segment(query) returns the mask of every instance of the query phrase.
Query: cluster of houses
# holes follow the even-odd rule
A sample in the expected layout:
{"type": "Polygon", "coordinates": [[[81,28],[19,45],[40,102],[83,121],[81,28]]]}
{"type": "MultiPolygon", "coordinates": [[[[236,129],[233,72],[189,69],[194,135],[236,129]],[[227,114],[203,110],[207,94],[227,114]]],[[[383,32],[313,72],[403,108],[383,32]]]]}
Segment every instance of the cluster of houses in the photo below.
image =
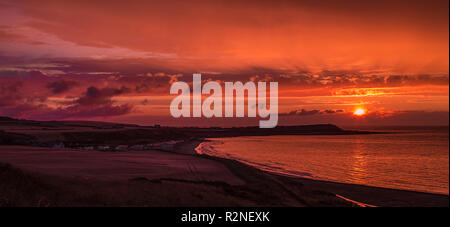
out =
{"type": "MultiPolygon", "coordinates": [[[[174,151],[175,145],[180,144],[178,143],[185,142],[182,140],[170,140],[172,141],[168,141],[148,144],[142,145],[144,144],[132,145],[124,145],[110,146],[106,145],[92,146],[88,146],[74,147],[74,149],[83,150],[87,150],[110,151],[136,151],[153,150],[174,151]]],[[[58,149],[62,149],[66,147],[65,146],[64,143],[60,142],[56,142],[58,143],[53,144],[52,148],[58,149]]]]}

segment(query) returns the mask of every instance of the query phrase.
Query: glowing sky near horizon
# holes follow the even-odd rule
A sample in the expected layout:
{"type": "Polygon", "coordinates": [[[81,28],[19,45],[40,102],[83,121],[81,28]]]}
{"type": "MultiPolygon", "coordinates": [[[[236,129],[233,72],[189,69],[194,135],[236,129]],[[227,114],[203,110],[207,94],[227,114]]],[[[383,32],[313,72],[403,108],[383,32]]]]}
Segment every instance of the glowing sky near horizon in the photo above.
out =
{"type": "MultiPolygon", "coordinates": [[[[170,124],[169,105],[173,96],[169,96],[169,85],[179,79],[190,83],[193,73],[202,73],[204,80],[231,81],[278,81],[280,88],[280,123],[286,124],[340,122],[346,124],[448,124],[449,96],[449,27],[448,1],[389,1],[385,0],[373,2],[351,0],[333,1],[181,1],[17,1],[0,0],[0,115],[43,120],[78,119],[114,121],[147,124],[159,123],[170,124]],[[362,119],[354,119],[353,112],[359,105],[370,111],[362,119]]],[[[206,121],[205,125],[226,125],[245,124],[236,120],[206,121]]],[[[197,120],[185,119],[181,125],[199,124],[197,120]]]]}

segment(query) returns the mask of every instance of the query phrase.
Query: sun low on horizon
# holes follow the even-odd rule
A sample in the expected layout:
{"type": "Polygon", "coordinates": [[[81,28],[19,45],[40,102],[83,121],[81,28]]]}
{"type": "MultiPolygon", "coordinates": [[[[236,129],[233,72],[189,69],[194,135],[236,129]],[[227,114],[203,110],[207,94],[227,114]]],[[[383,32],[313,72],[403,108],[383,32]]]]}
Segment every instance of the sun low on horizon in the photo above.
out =
{"type": "Polygon", "coordinates": [[[361,117],[367,114],[367,110],[363,108],[357,108],[353,113],[353,115],[360,117],[361,117]]]}

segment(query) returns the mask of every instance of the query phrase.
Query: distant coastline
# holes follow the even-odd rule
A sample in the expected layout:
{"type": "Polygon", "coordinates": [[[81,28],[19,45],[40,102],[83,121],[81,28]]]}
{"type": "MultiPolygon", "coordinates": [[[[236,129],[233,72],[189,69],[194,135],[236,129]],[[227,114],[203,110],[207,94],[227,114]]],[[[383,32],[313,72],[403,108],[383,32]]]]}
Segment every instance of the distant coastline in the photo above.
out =
{"type": "Polygon", "coordinates": [[[178,140],[188,140],[206,138],[213,138],[247,136],[290,135],[341,135],[364,134],[381,133],[368,131],[346,130],[342,129],[335,125],[329,124],[308,125],[294,126],[280,126],[270,129],[261,129],[258,127],[238,127],[228,128],[212,127],[208,128],[186,127],[163,127],[158,125],[152,126],[143,126],[127,124],[120,124],[101,122],[75,121],[45,121],[23,120],[15,119],[7,117],[0,117],[0,144],[15,145],[22,145],[46,147],[60,146],[76,148],[77,147],[90,147],[107,146],[111,147],[124,146],[142,145],[160,142],[178,140]]]}

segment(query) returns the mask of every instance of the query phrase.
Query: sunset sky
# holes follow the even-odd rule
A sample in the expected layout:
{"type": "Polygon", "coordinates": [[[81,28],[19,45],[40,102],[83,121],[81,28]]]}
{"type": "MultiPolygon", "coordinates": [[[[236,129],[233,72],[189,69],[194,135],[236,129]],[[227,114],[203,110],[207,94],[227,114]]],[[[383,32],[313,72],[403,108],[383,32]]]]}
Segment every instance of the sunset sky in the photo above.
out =
{"type": "Polygon", "coordinates": [[[170,84],[177,81],[192,81],[192,73],[202,73],[204,81],[275,81],[279,83],[279,124],[335,123],[339,125],[449,125],[449,0],[397,1],[360,1],[352,0],[292,1],[236,0],[218,1],[130,1],[16,1],[0,0],[0,116],[41,120],[95,120],[143,124],[213,126],[257,125],[257,119],[188,119],[174,120],[169,113],[169,105],[174,96],[169,95],[170,84]],[[368,111],[362,117],[352,114],[358,107],[368,111]]]}

